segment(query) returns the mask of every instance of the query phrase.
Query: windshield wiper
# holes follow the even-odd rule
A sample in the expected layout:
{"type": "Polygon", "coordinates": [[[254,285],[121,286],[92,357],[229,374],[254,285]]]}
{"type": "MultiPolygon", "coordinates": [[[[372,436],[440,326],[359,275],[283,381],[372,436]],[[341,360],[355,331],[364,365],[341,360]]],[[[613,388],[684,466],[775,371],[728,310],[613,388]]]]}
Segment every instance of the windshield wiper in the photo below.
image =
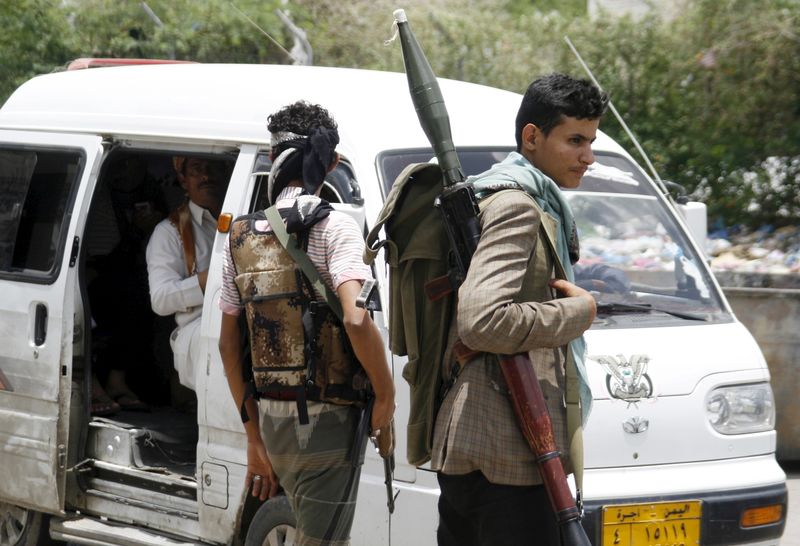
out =
{"type": "Polygon", "coordinates": [[[707,321],[707,318],[698,314],[677,311],[656,307],[650,304],[611,302],[597,302],[597,314],[610,314],[626,312],[659,312],[671,315],[680,318],[688,320],[707,321]]]}

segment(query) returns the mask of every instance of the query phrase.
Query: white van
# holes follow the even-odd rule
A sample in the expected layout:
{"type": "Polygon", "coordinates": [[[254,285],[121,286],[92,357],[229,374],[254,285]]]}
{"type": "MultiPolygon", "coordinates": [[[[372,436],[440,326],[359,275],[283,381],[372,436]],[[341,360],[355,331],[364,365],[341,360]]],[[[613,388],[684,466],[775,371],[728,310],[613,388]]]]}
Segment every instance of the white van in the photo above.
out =
{"type": "MultiPolygon", "coordinates": [[[[171,324],[139,316],[128,307],[145,298],[140,276],[142,241],[119,251],[120,227],[136,211],[173,207],[183,196],[174,182],[170,160],[175,154],[203,156],[227,161],[232,171],[223,210],[234,217],[264,206],[265,173],[269,169],[267,114],[300,98],[325,105],[340,124],[342,165],[328,179],[325,194],[366,228],[374,222],[391,182],[408,162],[428,161],[432,156],[409,97],[405,75],[320,67],[181,64],[111,67],[37,76],[20,87],[0,109],[0,546],[46,544],[50,538],[91,545],[292,544],[291,515],[280,497],[261,505],[244,494],[245,434],[228,389],[216,343],[221,319],[218,304],[224,234],[218,232],[203,309],[195,411],[180,411],[164,396],[161,378],[172,357],[162,352],[171,324]],[[109,335],[101,331],[97,305],[108,305],[127,320],[119,357],[137,356],[127,380],[151,406],[151,411],[90,416],[90,376],[109,335]],[[99,279],[114,287],[113,294],[93,306],[92,287],[99,279]]],[[[582,267],[606,272],[591,281],[601,309],[587,339],[591,358],[587,363],[596,404],[586,428],[585,527],[596,546],[706,544],[778,545],[787,513],[785,478],[774,457],[776,441],[769,371],[752,337],[732,313],[676,206],[619,145],[600,134],[594,147],[597,159],[580,189],[568,193],[581,229],[582,267]],[[611,266],[624,291],[615,292],[609,269],[589,267],[600,263],[611,266]]],[[[434,544],[439,494],[434,473],[405,464],[408,387],[401,377],[404,358],[391,357],[398,392],[396,510],[391,518],[387,512],[382,461],[368,449],[352,544],[393,546],[434,544]]],[[[513,122],[521,96],[492,88],[441,80],[455,140],[468,174],[482,171],[514,147],[513,122]]],[[[383,306],[387,305],[385,268],[376,266],[383,306]]],[[[386,334],[384,315],[379,310],[374,319],[386,334]]]]}

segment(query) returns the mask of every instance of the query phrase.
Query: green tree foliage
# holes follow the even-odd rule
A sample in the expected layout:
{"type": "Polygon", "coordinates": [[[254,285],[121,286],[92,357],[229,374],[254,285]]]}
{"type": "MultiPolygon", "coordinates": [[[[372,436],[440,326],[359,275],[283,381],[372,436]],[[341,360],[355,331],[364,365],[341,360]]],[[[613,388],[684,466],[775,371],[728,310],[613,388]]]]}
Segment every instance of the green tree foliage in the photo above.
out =
{"type": "MultiPolygon", "coordinates": [[[[604,14],[592,21],[576,6],[558,12],[548,8],[560,3],[532,0],[408,0],[404,6],[438,76],[471,81],[521,92],[536,75],[557,70],[580,76],[586,75],[562,39],[568,34],[641,142],[662,177],[679,182],[708,204],[712,222],[780,225],[800,220],[800,36],[800,1],[796,0],[687,0],[675,19],[663,20],[657,11],[641,20],[604,14]]],[[[396,3],[384,0],[353,0],[344,4],[335,0],[296,0],[310,17],[307,21],[318,64],[378,69],[403,70],[399,46],[383,47],[383,40],[391,35],[391,13],[396,3]]],[[[609,115],[603,123],[603,129],[630,149],[634,149],[618,123],[609,115]]]]}
{"type": "MultiPolygon", "coordinates": [[[[566,46],[562,36],[569,35],[651,157],[661,176],[681,183],[708,203],[711,216],[725,223],[791,223],[800,219],[800,8],[800,0],[682,0],[684,7],[673,19],[663,20],[657,12],[640,20],[603,14],[590,20],[583,0],[407,0],[402,3],[437,75],[522,92],[535,76],[557,70],[583,76],[583,71],[566,46]]],[[[0,102],[25,78],[61,67],[68,59],[85,56],[173,58],[209,62],[292,63],[287,54],[255,27],[260,27],[288,50],[293,40],[274,10],[288,11],[314,47],[314,64],[402,71],[399,43],[383,45],[392,34],[392,12],[397,6],[396,0],[146,0],[0,0],[0,102]]],[[[601,127],[626,146],[631,148],[620,126],[609,115],[601,127]]]]}
{"type": "Polygon", "coordinates": [[[255,25],[272,35],[283,38],[284,28],[274,11],[280,4],[279,0],[240,0],[233,2],[226,0],[149,0],[145,2],[130,0],[70,0],[65,4],[74,28],[72,50],[81,56],[110,57],[170,58],[203,62],[287,62],[287,55],[261,34],[255,25]]]}
{"type": "MultiPolygon", "coordinates": [[[[535,74],[554,70],[554,53],[564,47],[560,40],[559,29],[565,29],[569,20],[553,11],[544,12],[536,9],[521,14],[506,8],[506,3],[495,0],[407,0],[402,4],[437,76],[496,86],[522,92],[535,74]]],[[[392,14],[397,5],[396,0],[351,0],[345,3],[337,0],[295,0],[294,4],[300,6],[307,19],[303,21],[309,27],[309,38],[314,46],[316,63],[324,65],[402,71],[403,67],[399,41],[385,46],[385,41],[393,35],[392,14]]]]}
{"type": "MultiPolygon", "coordinates": [[[[600,81],[609,90],[620,113],[637,134],[662,176],[679,182],[707,202],[711,217],[725,224],[743,223],[755,226],[765,222],[779,225],[796,222],[800,215],[800,181],[797,164],[800,153],[800,4],[797,0],[754,2],[746,0],[693,0],[679,18],[665,22],[654,16],[641,20],[603,18],[589,26],[578,24],[572,37],[600,81]]],[[[619,126],[607,119],[603,127],[622,142],[627,141],[619,126]]],[[[560,64],[579,74],[578,64],[565,52],[560,64]]]]}
{"type": "Polygon", "coordinates": [[[179,59],[209,62],[291,63],[288,54],[266,38],[255,26],[262,28],[280,43],[292,44],[275,11],[282,4],[280,0],[203,0],[81,0],[0,0],[0,104],[20,84],[35,75],[61,69],[72,59],[83,57],[121,57],[179,59]]]}
{"type": "Polygon", "coordinates": [[[538,11],[543,13],[552,12],[557,12],[566,17],[575,17],[587,14],[587,0],[506,0],[504,8],[516,15],[522,15],[527,14],[533,11],[538,11]]]}
{"type": "Polygon", "coordinates": [[[54,1],[42,0],[0,0],[0,105],[18,85],[35,75],[50,71],[66,62],[70,57],[70,52],[64,40],[64,36],[69,33],[68,23],[54,1]]]}

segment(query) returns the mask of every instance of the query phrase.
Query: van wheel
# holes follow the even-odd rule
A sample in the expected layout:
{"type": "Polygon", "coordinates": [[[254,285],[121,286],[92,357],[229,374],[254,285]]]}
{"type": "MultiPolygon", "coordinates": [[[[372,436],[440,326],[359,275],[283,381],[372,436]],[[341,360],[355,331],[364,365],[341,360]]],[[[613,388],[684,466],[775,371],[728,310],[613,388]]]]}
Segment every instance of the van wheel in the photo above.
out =
{"type": "Polygon", "coordinates": [[[31,546],[56,544],[49,538],[49,518],[38,512],[5,503],[0,502],[0,546],[31,546]]]}
{"type": "Polygon", "coordinates": [[[285,495],[281,495],[268,500],[257,511],[252,520],[246,536],[245,546],[295,546],[296,518],[285,495]]]}

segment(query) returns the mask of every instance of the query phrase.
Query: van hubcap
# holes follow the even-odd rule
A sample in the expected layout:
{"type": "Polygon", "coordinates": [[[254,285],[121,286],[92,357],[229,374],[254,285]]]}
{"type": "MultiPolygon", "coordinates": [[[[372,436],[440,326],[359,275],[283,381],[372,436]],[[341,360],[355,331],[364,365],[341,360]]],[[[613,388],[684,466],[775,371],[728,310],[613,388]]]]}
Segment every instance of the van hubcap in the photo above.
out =
{"type": "Polygon", "coordinates": [[[287,525],[279,525],[271,530],[268,534],[262,546],[294,546],[295,542],[295,531],[294,527],[287,525]]]}
{"type": "Polygon", "coordinates": [[[30,515],[29,511],[13,505],[5,503],[0,503],[0,546],[9,546],[17,544],[24,532],[30,515]]]}

